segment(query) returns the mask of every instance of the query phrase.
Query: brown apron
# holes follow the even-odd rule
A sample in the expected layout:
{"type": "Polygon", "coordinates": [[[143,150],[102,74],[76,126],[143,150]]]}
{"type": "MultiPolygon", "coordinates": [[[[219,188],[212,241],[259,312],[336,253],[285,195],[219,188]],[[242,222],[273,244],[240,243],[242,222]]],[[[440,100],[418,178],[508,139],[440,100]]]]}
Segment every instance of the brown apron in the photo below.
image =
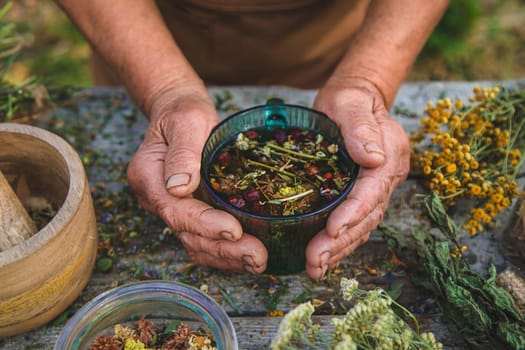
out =
{"type": "MultiPolygon", "coordinates": [[[[329,76],[343,55],[353,34],[362,23],[370,0],[174,0],[156,0],[166,23],[180,48],[199,75],[207,84],[226,85],[267,85],[276,84],[307,88],[318,88],[329,76]]],[[[118,85],[118,81],[107,72],[100,58],[93,56],[94,81],[98,85],[118,85]]]]}

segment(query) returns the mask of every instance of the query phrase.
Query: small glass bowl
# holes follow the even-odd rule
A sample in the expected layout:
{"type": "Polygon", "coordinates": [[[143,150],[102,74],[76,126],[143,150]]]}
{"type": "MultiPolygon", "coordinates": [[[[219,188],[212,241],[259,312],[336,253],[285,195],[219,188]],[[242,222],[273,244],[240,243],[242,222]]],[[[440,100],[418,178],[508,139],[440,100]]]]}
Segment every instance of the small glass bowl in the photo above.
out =
{"type": "Polygon", "coordinates": [[[266,273],[279,275],[296,273],[304,270],[306,261],[306,247],[313,236],[325,227],[329,214],[345,199],[355,183],[359,169],[358,165],[352,160],[345,149],[343,138],[337,125],[324,114],[312,109],[296,105],[285,104],[280,100],[276,99],[270,101],[265,105],[256,106],[239,112],[225,119],[213,129],[204,147],[201,162],[201,182],[197,197],[217,208],[227,211],[239,220],[245,232],[252,234],[261,240],[267,249],[269,253],[266,273]],[[209,171],[216,153],[237,134],[252,129],[262,127],[273,128],[297,128],[319,132],[339,146],[343,163],[351,177],[350,181],[341,193],[332,201],[320,208],[304,214],[285,216],[268,216],[258,215],[239,208],[222,199],[216,191],[211,187],[209,171]]]}
{"type": "Polygon", "coordinates": [[[144,281],[124,285],[105,292],[96,297],[80,309],[68,322],[60,334],[54,348],[56,350],[87,350],[95,338],[104,334],[108,335],[113,334],[113,325],[136,323],[143,317],[154,322],[163,322],[182,321],[194,330],[200,327],[210,330],[213,334],[219,350],[238,350],[238,345],[235,330],[230,319],[224,310],[215,300],[193,287],[178,282],[144,281]]]}

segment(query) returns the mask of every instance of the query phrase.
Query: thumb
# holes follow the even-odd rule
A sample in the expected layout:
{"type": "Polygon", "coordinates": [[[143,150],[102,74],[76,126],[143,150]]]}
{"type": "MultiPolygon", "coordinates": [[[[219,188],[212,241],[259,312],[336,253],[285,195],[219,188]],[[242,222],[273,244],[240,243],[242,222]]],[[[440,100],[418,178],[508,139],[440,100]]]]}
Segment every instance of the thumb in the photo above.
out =
{"type": "Polygon", "coordinates": [[[374,168],[383,164],[385,160],[385,154],[380,126],[377,117],[381,118],[376,111],[375,115],[371,112],[360,110],[353,113],[351,111],[349,117],[340,124],[341,131],[344,136],[345,144],[348,151],[353,160],[364,167],[374,168]]]}
{"type": "Polygon", "coordinates": [[[193,110],[182,113],[185,114],[176,117],[166,118],[164,124],[161,128],[164,137],[167,144],[167,150],[165,158],[165,181],[167,190],[172,196],[183,197],[189,195],[196,190],[200,182],[201,155],[203,147],[208,137],[211,130],[218,120],[214,111],[211,111],[216,118],[210,118],[210,114],[202,110],[193,110]]]}
{"type": "Polygon", "coordinates": [[[372,92],[368,89],[359,88],[345,89],[335,89],[328,87],[320,92],[315,101],[314,107],[329,116],[339,127],[343,136],[348,153],[355,162],[364,167],[370,168],[374,168],[383,164],[385,160],[385,154],[381,124],[384,119],[388,117],[388,113],[380,95],[372,92]]]}

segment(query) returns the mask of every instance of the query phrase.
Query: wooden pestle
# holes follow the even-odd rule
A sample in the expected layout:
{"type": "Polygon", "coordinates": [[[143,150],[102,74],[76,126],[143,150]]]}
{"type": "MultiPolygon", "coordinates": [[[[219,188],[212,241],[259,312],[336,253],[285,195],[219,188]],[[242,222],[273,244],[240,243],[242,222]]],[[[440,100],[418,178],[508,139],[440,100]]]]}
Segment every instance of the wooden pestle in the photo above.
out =
{"type": "Polygon", "coordinates": [[[6,250],[16,245],[21,243],[26,239],[36,233],[37,229],[30,216],[3,174],[0,169],[0,252],[6,250]]]}

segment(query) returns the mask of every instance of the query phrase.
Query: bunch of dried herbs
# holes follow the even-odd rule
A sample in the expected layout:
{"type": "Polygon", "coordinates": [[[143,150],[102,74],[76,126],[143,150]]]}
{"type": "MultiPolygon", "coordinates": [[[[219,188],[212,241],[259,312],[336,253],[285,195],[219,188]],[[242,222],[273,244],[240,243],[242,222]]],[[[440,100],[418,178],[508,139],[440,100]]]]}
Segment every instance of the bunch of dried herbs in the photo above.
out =
{"type": "Polygon", "coordinates": [[[210,331],[201,328],[193,329],[183,322],[174,321],[164,326],[155,326],[152,321],[142,317],[134,326],[130,327],[120,324],[115,325],[113,331],[113,335],[103,335],[96,337],[90,345],[89,350],[154,350],[158,349],[167,350],[217,350],[214,338],[210,331]]]}
{"type": "Polygon", "coordinates": [[[446,213],[440,201],[434,194],[426,198],[426,209],[430,219],[442,232],[446,238],[440,241],[426,229],[416,226],[412,232],[413,243],[406,241],[401,234],[392,228],[384,225],[380,226],[380,232],[397,254],[407,256],[411,248],[416,255],[416,261],[407,269],[416,285],[430,291],[445,317],[455,324],[467,342],[478,349],[510,348],[515,349],[525,349],[525,319],[511,295],[496,283],[496,269],[492,263],[489,268],[488,276],[484,276],[471,269],[461,254],[457,254],[457,241],[455,236],[459,229],[454,222],[446,213]]]}
{"type": "Polygon", "coordinates": [[[315,310],[314,306],[309,302],[301,304],[286,314],[280,324],[278,333],[271,343],[272,350],[311,349],[357,350],[396,349],[442,349],[442,344],[437,342],[433,334],[429,332],[419,332],[416,318],[406,309],[392,299],[390,295],[380,288],[369,290],[360,289],[357,279],[348,279],[343,277],[340,282],[342,296],[345,301],[353,301],[354,305],[350,308],[342,318],[333,318],[332,322],[335,327],[330,340],[327,335],[321,332],[319,326],[314,324],[311,317],[315,310]],[[414,324],[415,330],[409,323],[410,321],[414,324]]]}
{"type": "Polygon", "coordinates": [[[349,183],[352,177],[349,171],[342,163],[339,147],[315,131],[296,128],[268,130],[264,127],[239,133],[216,153],[210,168],[210,183],[213,189],[226,201],[236,207],[259,215],[270,216],[285,216],[303,214],[317,209],[334,200],[349,183]]]}

